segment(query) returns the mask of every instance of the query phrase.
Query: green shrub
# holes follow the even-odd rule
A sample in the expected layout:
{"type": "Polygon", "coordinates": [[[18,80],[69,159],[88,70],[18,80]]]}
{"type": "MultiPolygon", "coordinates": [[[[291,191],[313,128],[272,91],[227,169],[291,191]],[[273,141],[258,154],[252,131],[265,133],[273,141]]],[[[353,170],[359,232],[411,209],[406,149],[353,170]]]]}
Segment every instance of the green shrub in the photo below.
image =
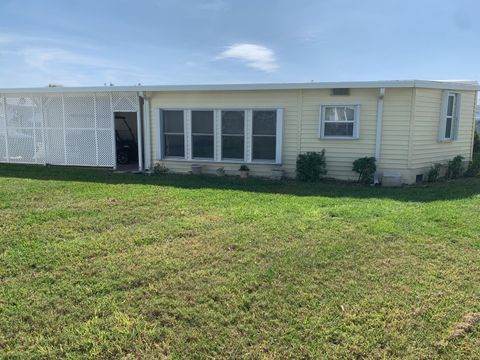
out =
{"type": "Polygon", "coordinates": [[[438,163],[434,164],[433,164],[427,174],[427,181],[430,182],[437,182],[440,176],[440,172],[442,167],[442,164],[438,163]]]}
{"type": "Polygon", "coordinates": [[[473,149],[473,153],[475,154],[479,154],[480,152],[480,137],[478,133],[478,132],[475,131],[474,138],[473,149]]]}
{"type": "Polygon", "coordinates": [[[158,174],[163,175],[168,173],[169,169],[167,167],[160,163],[156,163],[154,166],[153,170],[154,174],[158,174]]]}
{"type": "Polygon", "coordinates": [[[240,166],[239,171],[248,171],[250,170],[247,165],[244,165],[244,164],[240,166]]]}
{"type": "Polygon", "coordinates": [[[476,153],[473,158],[472,161],[470,161],[467,169],[465,173],[465,176],[474,177],[480,174],[480,154],[476,153]]]}
{"type": "Polygon", "coordinates": [[[369,184],[373,183],[374,179],[374,175],[376,171],[376,165],[375,161],[376,161],[375,157],[365,157],[357,159],[353,162],[353,166],[352,170],[359,173],[358,182],[365,184],[369,184]]]}
{"type": "Polygon", "coordinates": [[[448,162],[446,175],[447,179],[455,179],[461,176],[463,171],[463,161],[464,157],[460,155],[458,155],[448,162]]]}
{"type": "Polygon", "coordinates": [[[325,149],[320,152],[308,152],[303,154],[299,154],[296,161],[296,175],[298,180],[312,182],[319,181],[323,175],[327,174],[326,168],[325,153],[325,149]]]}

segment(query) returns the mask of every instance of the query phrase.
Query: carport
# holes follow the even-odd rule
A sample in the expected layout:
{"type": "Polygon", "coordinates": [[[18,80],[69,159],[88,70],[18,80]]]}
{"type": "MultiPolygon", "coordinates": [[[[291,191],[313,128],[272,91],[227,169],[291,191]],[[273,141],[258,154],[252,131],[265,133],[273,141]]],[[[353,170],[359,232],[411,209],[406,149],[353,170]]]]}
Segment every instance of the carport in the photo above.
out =
{"type": "Polygon", "coordinates": [[[138,134],[135,144],[138,149],[137,161],[139,170],[143,171],[141,98],[139,92],[110,90],[108,87],[76,90],[72,88],[53,87],[42,89],[13,89],[0,92],[0,162],[9,163],[45,164],[59,165],[105,167],[117,169],[115,113],[133,113],[136,119],[136,129],[138,134]]]}

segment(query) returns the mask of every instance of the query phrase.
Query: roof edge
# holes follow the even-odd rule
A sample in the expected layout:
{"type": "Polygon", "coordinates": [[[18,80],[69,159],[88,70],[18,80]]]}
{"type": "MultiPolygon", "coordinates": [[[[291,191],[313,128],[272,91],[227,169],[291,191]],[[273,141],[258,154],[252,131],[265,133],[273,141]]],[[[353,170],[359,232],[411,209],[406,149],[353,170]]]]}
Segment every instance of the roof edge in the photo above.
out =
{"type": "Polygon", "coordinates": [[[426,80],[387,80],[385,81],[321,82],[297,83],[256,83],[234,84],[210,84],[188,85],[149,85],[127,86],[68,87],[19,88],[10,88],[0,89],[0,93],[50,93],[95,92],[130,92],[153,91],[163,92],[192,91],[237,91],[260,90],[290,90],[313,89],[346,88],[425,88],[455,90],[480,90],[478,81],[458,80],[444,80],[440,81],[426,80]]]}

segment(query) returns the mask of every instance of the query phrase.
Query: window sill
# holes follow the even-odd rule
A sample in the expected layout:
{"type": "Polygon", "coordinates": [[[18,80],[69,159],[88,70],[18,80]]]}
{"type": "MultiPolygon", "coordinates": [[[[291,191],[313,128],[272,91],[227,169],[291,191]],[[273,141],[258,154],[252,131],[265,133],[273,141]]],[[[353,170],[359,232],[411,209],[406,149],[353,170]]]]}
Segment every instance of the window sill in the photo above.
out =
{"type": "Polygon", "coordinates": [[[321,140],[358,140],[361,138],[357,137],[353,137],[337,136],[323,136],[318,138],[321,140]]]}
{"type": "Polygon", "coordinates": [[[280,166],[283,164],[272,161],[262,161],[258,160],[249,162],[242,160],[222,160],[216,161],[212,159],[194,159],[176,158],[171,157],[163,159],[156,159],[156,161],[173,162],[186,162],[190,163],[219,164],[241,164],[264,165],[273,165],[280,166]]]}

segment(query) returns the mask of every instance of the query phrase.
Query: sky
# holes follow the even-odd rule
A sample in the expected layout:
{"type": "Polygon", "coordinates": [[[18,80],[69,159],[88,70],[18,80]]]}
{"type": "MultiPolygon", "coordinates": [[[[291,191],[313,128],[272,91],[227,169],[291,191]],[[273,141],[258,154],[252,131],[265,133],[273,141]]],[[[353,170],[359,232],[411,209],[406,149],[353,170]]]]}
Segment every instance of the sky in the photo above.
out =
{"type": "Polygon", "coordinates": [[[480,1],[476,0],[185,0],[41,0],[0,0],[0,88],[21,87],[39,87],[55,84],[69,86],[136,85],[285,82],[383,80],[404,79],[480,79],[480,21],[480,1]]]}

